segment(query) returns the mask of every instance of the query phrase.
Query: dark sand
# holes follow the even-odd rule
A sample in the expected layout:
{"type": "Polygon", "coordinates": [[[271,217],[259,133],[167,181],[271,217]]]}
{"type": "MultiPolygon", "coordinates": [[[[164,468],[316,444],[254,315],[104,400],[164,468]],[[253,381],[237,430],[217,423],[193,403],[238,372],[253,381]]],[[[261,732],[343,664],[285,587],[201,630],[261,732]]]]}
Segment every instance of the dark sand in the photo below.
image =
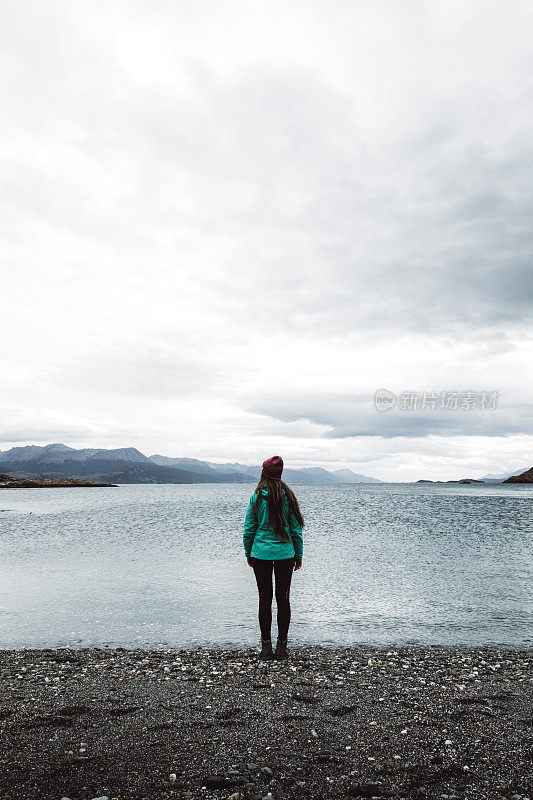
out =
{"type": "Polygon", "coordinates": [[[241,797],[272,800],[369,796],[408,798],[532,798],[532,651],[490,648],[397,646],[336,648],[290,647],[289,661],[259,662],[256,649],[209,649],[153,651],[95,649],[0,651],[1,694],[0,717],[0,797],[84,800],[103,796],[124,800],[148,798],[227,798],[239,791],[241,797]]]}

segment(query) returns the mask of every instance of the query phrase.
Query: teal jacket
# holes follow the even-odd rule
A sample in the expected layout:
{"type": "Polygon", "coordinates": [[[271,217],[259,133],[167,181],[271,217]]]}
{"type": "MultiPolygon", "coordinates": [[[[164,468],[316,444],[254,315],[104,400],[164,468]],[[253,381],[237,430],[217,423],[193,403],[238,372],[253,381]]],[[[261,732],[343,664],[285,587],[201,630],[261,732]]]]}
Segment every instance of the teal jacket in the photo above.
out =
{"type": "Polygon", "coordinates": [[[261,489],[262,498],[259,504],[256,517],[254,506],[256,498],[256,491],[252,494],[247,509],[244,523],[243,542],[246,558],[252,557],[268,560],[289,558],[296,555],[296,561],[301,561],[303,556],[303,544],[302,529],[291,509],[289,518],[289,504],[285,493],[283,493],[282,503],[285,522],[285,529],[290,537],[290,541],[284,541],[276,535],[272,525],[268,528],[269,523],[267,501],[268,491],[265,487],[261,489]]]}

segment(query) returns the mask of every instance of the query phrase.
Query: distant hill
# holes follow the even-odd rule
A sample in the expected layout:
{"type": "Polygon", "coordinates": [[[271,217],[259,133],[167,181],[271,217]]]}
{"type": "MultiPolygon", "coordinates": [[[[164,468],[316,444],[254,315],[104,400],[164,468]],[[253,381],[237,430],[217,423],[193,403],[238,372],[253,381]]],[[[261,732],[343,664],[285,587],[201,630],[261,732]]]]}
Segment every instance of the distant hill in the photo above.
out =
{"type": "Polygon", "coordinates": [[[513,475],[506,479],[503,483],[533,483],[533,467],[529,469],[518,475],[513,475]]]}
{"type": "Polygon", "coordinates": [[[328,483],[337,483],[341,482],[330,472],[320,467],[307,467],[293,471],[289,470],[288,472],[297,472],[299,476],[311,482],[328,483]]]}
{"type": "Polygon", "coordinates": [[[201,472],[207,474],[213,473],[214,471],[207,463],[196,459],[181,457],[183,458],[173,458],[156,454],[149,457],[149,460],[154,463],[161,466],[175,467],[196,472],[201,472]]]}
{"type": "Polygon", "coordinates": [[[158,455],[153,455],[149,457],[152,462],[159,465],[179,469],[213,478],[213,482],[248,482],[252,479],[249,474],[235,470],[230,470],[220,473],[207,463],[199,460],[184,457],[178,458],[174,458],[158,455]]]}
{"type": "Polygon", "coordinates": [[[378,483],[382,482],[375,478],[356,473],[348,469],[339,469],[337,470],[333,470],[331,474],[337,477],[340,482],[345,483],[378,483]]]}
{"type": "Polygon", "coordinates": [[[482,477],[478,480],[489,483],[497,483],[506,481],[506,479],[512,476],[516,476],[521,474],[529,468],[523,467],[512,472],[508,472],[497,474],[489,474],[482,477]]]}
{"type": "Polygon", "coordinates": [[[148,458],[135,448],[103,449],[88,448],[77,450],[60,443],[56,443],[44,446],[32,446],[16,447],[4,452],[0,452],[0,463],[12,463],[23,464],[39,462],[45,464],[60,464],[66,461],[78,461],[82,462],[106,460],[129,463],[142,462],[149,462],[148,458]]]}
{"type": "MultiPolygon", "coordinates": [[[[287,483],[301,484],[308,483],[318,484],[339,483],[381,483],[378,479],[358,474],[347,469],[331,471],[318,467],[310,467],[297,469],[284,468],[282,478],[287,483]]],[[[209,462],[210,466],[218,472],[226,474],[233,471],[250,475],[258,482],[261,472],[261,465],[250,466],[241,464],[237,462],[233,463],[217,464],[209,462]]]]}
{"type": "MultiPolygon", "coordinates": [[[[173,458],[157,454],[148,457],[133,447],[112,449],[94,448],[75,449],[59,442],[47,445],[15,447],[0,453],[0,470],[19,478],[34,477],[45,479],[72,479],[91,480],[109,483],[254,483],[260,478],[261,465],[245,465],[237,462],[221,464],[183,457],[173,458]]],[[[283,478],[287,483],[301,484],[380,483],[376,479],[354,473],[350,470],[329,471],[320,467],[310,467],[298,469],[284,469],[283,478]]]]}
{"type": "Polygon", "coordinates": [[[240,474],[245,474],[252,480],[258,481],[261,473],[261,466],[255,465],[245,465],[238,462],[229,462],[222,464],[211,462],[204,462],[212,469],[221,474],[228,474],[236,472],[240,474]]]}
{"type": "Polygon", "coordinates": [[[419,483],[454,483],[473,484],[478,483],[493,484],[497,484],[511,482],[529,482],[525,480],[515,481],[507,480],[513,476],[518,476],[525,473],[527,469],[522,468],[512,473],[490,474],[478,479],[468,478],[457,480],[449,480],[445,481],[441,480],[432,480],[424,479],[416,481],[419,483]]]}
{"type": "Polygon", "coordinates": [[[15,477],[37,477],[43,479],[66,478],[92,480],[109,483],[205,483],[209,482],[221,483],[226,481],[215,473],[208,475],[195,471],[157,465],[135,448],[106,449],[74,449],[61,444],[43,446],[16,447],[0,453],[0,468],[15,477]]]}

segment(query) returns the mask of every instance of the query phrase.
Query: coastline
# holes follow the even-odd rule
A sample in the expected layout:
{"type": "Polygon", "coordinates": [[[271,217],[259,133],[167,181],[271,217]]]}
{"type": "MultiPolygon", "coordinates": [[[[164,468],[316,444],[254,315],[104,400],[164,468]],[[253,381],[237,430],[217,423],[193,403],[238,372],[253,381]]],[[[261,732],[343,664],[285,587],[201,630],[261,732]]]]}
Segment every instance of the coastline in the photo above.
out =
{"type": "Polygon", "coordinates": [[[0,489],[18,489],[51,488],[65,488],[110,487],[117,488],[117,484],[97,482],[91,480],[64,478],[47,479],[35,477],[15,477],[5,474],[0,474],[0,489]]]}
{"type": "Polygon", "coordinates": [[[533,650],[477,646],[416,645],[331,647],[292,646],[289,635],[289,661],[260,662],[257,648],[202,647],[193,649],[145,650],[106,649],[0,650],[0,722],[2,750],[0,761],[0,798],[45,798],[83,800],[104,796],[126,800],[146,798],[228,798],[236,793],[248,800],[280,800],[353,797],[442,798],[487,798],[515,800],[533,796],[531,720],[533,713],[533,650]]]}

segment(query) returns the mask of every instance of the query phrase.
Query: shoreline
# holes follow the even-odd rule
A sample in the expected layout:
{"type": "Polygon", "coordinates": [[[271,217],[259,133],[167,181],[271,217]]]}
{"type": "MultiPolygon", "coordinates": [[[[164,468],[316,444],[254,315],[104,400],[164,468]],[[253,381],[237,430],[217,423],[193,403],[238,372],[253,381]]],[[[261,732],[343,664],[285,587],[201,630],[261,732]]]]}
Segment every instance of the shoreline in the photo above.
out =
{"type": "Polygon", "coordinates": [[[258,647],[201,647],[186,649],[67,648],[0,650],[0,798],[91,800],[105,796],[120,800],[221,798],[283,800],[360,797],[435,798],[462,800],[469,798],[521,800],[533,796],[533,738],[533,649],[491,646],[414,645],[292,646],[289,634],[289,660],[259,662],[258,647]]]}
{"type": "Polygon", "coordinates": [[[82,479],[60,478],[53,478],[47,479],[35,477],[15,477],[5,474],[0,474],[0,489],[18,489],[51,488],[88,488],[86,487],[107,488],[112,487],[117,489],[117,484],[105,483],[82,479]]]}

